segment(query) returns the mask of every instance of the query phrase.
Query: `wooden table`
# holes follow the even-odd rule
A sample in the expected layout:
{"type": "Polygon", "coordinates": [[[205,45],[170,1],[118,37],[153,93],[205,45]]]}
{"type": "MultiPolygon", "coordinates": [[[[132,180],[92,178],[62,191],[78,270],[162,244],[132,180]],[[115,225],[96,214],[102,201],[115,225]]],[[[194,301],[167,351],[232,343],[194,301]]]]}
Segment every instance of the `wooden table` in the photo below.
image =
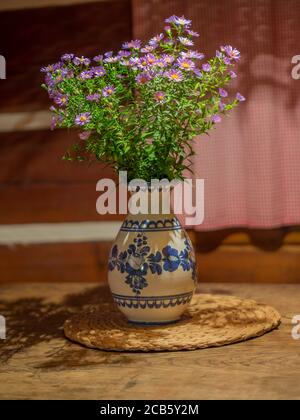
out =
{"type": "Polygon", "coordinates": [[[300,399],[300,341],[291,338],[291,318],[296,314],[300,314],[300,285],[214,284],[200,284],[200,292],[222,294],[232,294],[257,300],[272,305],[282,313],[282,323],[278,330],[256,339],[224,347],[193,351],[156,353],[115,353],[88,349],[66,340],[62,332],[63,321],[71,313],[82,309],[85,305],[110,298],[107,287],[93,284],[39,284],[27,284],[1,285],[0,290],[0,314],[5,315],[7,320],[7,340],[0,340],[0,399],[8,399],[217,399],[300,399]]]}

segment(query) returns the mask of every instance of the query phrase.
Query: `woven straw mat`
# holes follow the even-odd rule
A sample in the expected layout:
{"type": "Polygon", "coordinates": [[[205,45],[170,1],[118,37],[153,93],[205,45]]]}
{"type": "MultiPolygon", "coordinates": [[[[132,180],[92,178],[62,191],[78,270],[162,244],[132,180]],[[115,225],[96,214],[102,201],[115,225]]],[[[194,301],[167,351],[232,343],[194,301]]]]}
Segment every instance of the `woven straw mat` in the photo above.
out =
{"type": "Polygon", "coordinates": [[[280,315],[274,308],[248,299],[242,299],[237,297],[203,294],[199,294],[194,296],[188,309],[179,322],[171,324],[158,326],[143,326],[129,323],[113,303],[102,303],[96,307],[92,307],[84,312],[73,315],[70,319],[66,320],[64,326],[64,331],[67,338],[91,348],[95,348],[103,350],[124,351],[167,351],[190,350],[227,345],[260,336],[280,325],[280,315]]]}

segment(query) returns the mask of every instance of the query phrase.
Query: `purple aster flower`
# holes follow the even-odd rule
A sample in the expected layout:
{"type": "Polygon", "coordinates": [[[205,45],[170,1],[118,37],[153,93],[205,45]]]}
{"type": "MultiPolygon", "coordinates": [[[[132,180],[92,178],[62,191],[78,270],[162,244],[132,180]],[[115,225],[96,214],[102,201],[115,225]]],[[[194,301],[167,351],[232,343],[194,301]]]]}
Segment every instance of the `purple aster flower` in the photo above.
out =
{"type": "Polygon", "coordinates": [[[213,123],[217,123],[221,122],[222,119],[221,118],[219,115],[216,114],[212,116],[211,119],[213,123]]]}
{"type": "Polygon", "coordinates": [[[138,69],[138,68],[140,65],[140,59],[137,57],[133,57],[129,59],[129,65],[134,69],[138,69]]]}
{"type": "Polygon", "coordinates": [[[141,52],[146,53],[151,52],[158,46],[156,45],[147,45],[141,49],[141,52]]]}
{"type": "Polygon", "coordinates": [[[170,16],[169,18],[165,19],[165,22],[168,23],[176,23],[177,16],[175,15],[170,16]]]}
{"type": "Polygon", "coordinates": [[[227,97],[228,95],[228,93],[225,89],[219,88],[219,93],[221,97],[227,97]]]}
{"type": "Polygon", "coordinates": [[[87,131],[84,131],[80,133],[78,134],[80,135],[78,135],[81,140],[87,140],[90,136],[91,135],[91,131],[89,130],[85,130],[87,131]]]}
{"type": "Polygon", "coordinates": [[[139,61],[138,66],[140,69],[144,69],[144,68],[148,67],[148,63],[145,57],[141,57],[139,61]]]}
{"type": "Polygon", "coordinates": [[[224,51],[225,51],[228,56],[236,61],[238,61],[240,58],[240,52],[236,49],[231,46],[231,45],[227,45],[224,47],[222,47],[224,51]]]}
{"type": "Polygon", "coordinates": [[[58,93],[57,90],[56,90],[53,88],[48,88],[48,92],[49,98],[53,100],[57,94],[58,93]]]}
{"type": "Polygon", "coordinates": [[[93,59],[95,62],[99,62],[103,61],[103,55],[95,55],[97,56],[93,57],[93,59]]]}
{"type": "Polygon", "coordinates": [[[145,58],[147,62],[150,66],[155,64],[157,60],[154,54],[148,53],[145,57],[145,58]]]}
{"type": "Polygon", "coordinates": [[[70,53],[65,53],[67,54],[63,54],[61,57],[61,61],[65,62],[69,62],[74,58],[74,54],[70,53]]]}
{"type": "Polygon", "coordinates": [[[167,32],[171,31],[171,26],[167,25],[164,27],[164,30],[167,32]]]}
{"type": "Polygon", "coordinates": [[[221,59],[225,56],[224,55],[221,51],[217,50],[216,51],[216,57],[221,59]]]}
{"type": "Polygon", "coordinates": [[[54,97],[54,99],[53,97],[55,103],[60,106],[66,106],[66,105],[68,101],[68,95],[59,93],[57,93],[54,97]]]}
{"type": "Polygon", "coordinates": [[[122,46],[123,49],[139,49],[141,48],[142,42],[139,40],[132,40],[129,42],[125,42],[122,46]]]}
{"type": "Polygon", "coordinates": [[[164,34],[162,33],[159,34],[149,40],[148,44],[151,46],[155,46],[164,38],[164,34]]]}
{"type": "Polygon", "coordinates": [[[179,70],[172,69],[165,73],[165,76],[170,80],[177,82],[179,82],[183,80],[183,75],[181,71],[179,70]]]}
{"type": "Polygon", "coordinates": [[[137,75],[135,79],[138,84],[144,84],[151,80],[151,75],[149,73],[143,72],[138,75],[137,75]]]}
{"type": "Polygon", "coordinates": [[[107,58],[112,56],[113,55],[113,51],[109,51],[104,53],[104,57],[106,57],[107,58]]]}
{"type": "Polygon", "coordinates": [[[59,69],[60,69],[62,64],[58,62],[58,63],[51,64],[45,67],[42,67],[40,71],[46,73],[51,73],[59,69]]]}
{"type": "Polygon", "coordinates": [[[163,45],[166,46],[170,46],[174,45],[174,40],[173,39],[169,39],[165,41],[163,45]]]}
{"type": "Polygon", "coordinates": [[[122,44],[122,48],[124,49],[128,49],[133,48],[131,46],[131,42],[125,42],[122,44]]]}
{"type": "Polygon", "coordinates": [[[100,77],[106,74],[106,72],[103,66],[98,66],[94,67],[91,67],[90,71],[92,72],[94,76],[99,77],[100,77]]]}
{"type": "Polygon", "coordinates": [[[237,77],[237,75],[234,71],[230,71],[230,73],[229,74],[232,79],[237,77]]]}
{"type": "Polygon", "coordinates": [[[194,51],[190,50],[186,52],[181,52],[180,55],[185,58],[202,59],[204,58],[204,54],[202,53],[197,52],[199,51],[194,51]]]}
{"type": "Polygon", "coordinates": [[[88,66],[90,63],[90,59],[86,58],[83,56],[79,57],[75,57],[73,60],[73,63],[76,65],[83,65],[88,66]]]}
{"type": "Polygon", "coordinates": [[[155,63],[156,66],[160,68],[164,68],[168,66],[168,63],[161,58],[159,59],[157,59],[155,63]]]}
{"type": "Polygon", "coordinates": [[[141,41],[138,39],[134,40],[136,41],[131,41],[132,43],[132,48],[136,49],[134,50],[138,50],[140,49],[142,45],[142,41],[141,41]]]}
{"type": "Polygon", "coordinates": [[[106,63],[114,63],[118,61],[119,59],[119,57],[117,56],[109,56],[111,57],[104,58],[103,62],[104,61],[106,63]]]}
{"type": "Polygon", "coordinates": [[[89,101],[94,102],[98,102],[100,98],[100,94],[98,93],[93,93],[95,94],[90,94],[86,96],[86,99],[89,101]]]}
{"type": "Polygon", "coordinates": [[[155,101],[159,103],[160,103],[164,102],[165,96],[166,96],[164,92],[162,91],[157,91],[156,93],[155,91],[154,97],[155,101]]]}
{"type": "Polygon", "coordinates": [[[53,117],[52,115],[50,129],[53,130],[63,121],[63,116],[61,115],[54,115],[53,117]]]}
{"type": "Polygon", "coordinates": [[[173,23],[183,26],[190,26],[191,22],[192,21],[187,19],[183,16],[179,17],[176,16],[175,18],[175,22],[173,23]]]}
{"type": "Polygon", "coordinates": [[[184,70],[189,71],[193,70],[195,67],[195,63],[191,60],[187,58],[178,58],[177,60],[177,64],[179,68],[184,70]]]}
{"type": "Polygon", "coordinates": [[[131,55],[131,51],[121,50],[118,53],[118,57],[120,58],[124,58],[132,56],[131,55]]]}
{"type": "Polygon", "coordinates": [[[115,89],[116,90],[114,86],[112,85],[108,85],[102,90],[102,94],[104,97],[108,97],[115,93],[115,89]]]}
{"type": "Polygon", "coordinates": [[[226,104],[220,101],[219,106],[220,111],[223,111],[226,105],[226,104]]]}
{"type": "Polygon", "coordinates": [[[47,88],[53,88],[55,85],[55,83],[52,77],[51,73],[47,73],[45,76],[44,80],[45,84],[49,87],[47,88]]]}
{"type": "Polygon", "coordinates": [[[238,92],[236,95],[236,99],[241,102],[246,100],[246,98],[238,92]]]}
{"type": "Polygon", "coordinates": [[[165,64],[171,64],[173,63],[175,59],[173,55],[169,54],[163,54],[161,57],[161,58],[165,64]]]}
{"type": "Polygon", "coordinates": [[[64,78],[70,79],[71,78],[74,76],[74,72],[70,69],[66,68],[62,68],[61,71],[61,76],[64,78]]]}
{"type": "Polygon", "coordinates": [[[157,60],[155,56],[152,54],[148,54],[140,58],[138,63],[138,67],[142,68],[142,69],[155,64],[157,60]]]}
{"type": "Polygon", "coordinates": [[[191,40],[185,37],[179,36],[178,38],[182,45],[187,46],[193,46],[194,44],[195,43],[191,40]]]}
{"type": "Polygon", "coordinates": [[[91,114],[88,112],[83,112],[85,113],[78,114],[75,118],[75,124],[79,126],[82,126],[90,122],[91,118],[91,114]]]}
{"type": "Polygon", "coordinates": [[[204,63],[202,66],[203,71],[208,72],[212,71],[211,70],[211,65],[208,63],[204,63]]]}
{"type": "Polygon", "coordinates": [[[94,74],[93,75],[93,71],[89,70],[85,71],[82,71],[79,76],[80,79],[85,80],[90,79],[92,78],[94,74]]]}
{"type": "Polygon", "coordinates": [[[129,60],[127,59],[129,58],[125,58],[121,60],[120,63],[121,65],[126,66],[127,66],[127,67],[131,65],[129,60]]]}
{"type": "Polygon", "coordinates": [[[50,130],[52,131],[56,128],[57,124],[57,116],[53,116],[51,117],[50,130]]]}
{"type": "Polygon", "coordinates": [[[231,63],[231,59],[228,57],[224,57],[223,60],[226,65],[230,65],[231,63]]]}
{"type": "Polygon", "coordinates": [[[195,37],[199,37],[199,34],[196,32],[192,30],[187,29],[189,30],[185,31],[189,34],[188,35],[195,37]]]}
{"type": "Polygon", "coordinates": [[[201,70],[197,68],[193,70],[194,74],[198,77],[201,78],[203,76],[201,71],[199,71],[201,70]]]}

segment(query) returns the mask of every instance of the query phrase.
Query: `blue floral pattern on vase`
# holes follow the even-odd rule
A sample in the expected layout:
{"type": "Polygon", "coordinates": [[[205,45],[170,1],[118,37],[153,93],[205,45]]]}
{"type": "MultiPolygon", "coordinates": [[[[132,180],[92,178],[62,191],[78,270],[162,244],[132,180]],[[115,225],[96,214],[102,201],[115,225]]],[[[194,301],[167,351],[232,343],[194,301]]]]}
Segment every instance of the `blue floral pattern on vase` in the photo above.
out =
{"type": "Polygon", "coordinates": [[[181,267],[185,271],[191,271],[194,282],[196,278],[196,266],[190,241],[185,239],[185,247],[181,252],[169,245],[163,248],[161,252],[150,253],[150,248],[147,244],[148,237],[139,232],[126,251],[119,252],[117,244],[113,246],[109,259],[108,269],[112,272],[115,268],[122,273],[127,273],[125,282],[129,285],[133,292],[139,295],[142,289],[148,286],[146,277],[149,269],[152,274],[162,275],[162,271],[173,272],[181,267]]]}
{"type": "Polygon", "coordinates": [[[151,269],[152,274],[156,274],[160,275],[162,273],[162,269],[161,265],[162,257],[161,253],[158,250],[155,255],[153,253],[148,256],[149,265],[150,271],[151,269]]]}

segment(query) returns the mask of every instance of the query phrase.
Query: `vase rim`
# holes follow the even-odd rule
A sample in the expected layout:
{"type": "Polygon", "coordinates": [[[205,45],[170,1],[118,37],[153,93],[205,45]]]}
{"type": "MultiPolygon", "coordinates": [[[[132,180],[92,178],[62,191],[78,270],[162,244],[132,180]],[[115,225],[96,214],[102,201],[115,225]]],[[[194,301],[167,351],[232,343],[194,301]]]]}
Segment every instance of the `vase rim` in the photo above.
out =
{"type": "Polygon", "coordinates": [[[157,190],[160,192],[163,191],[167,191],[172,190],[175,186],[174,184],[170,184],[168,181],[168,184],[164,185],[158,184],[160,185],[152,185],[152,183],[150,182],[146,182],[145,180],[146,185],[144,186],[139,185],[135,186],[128,186],[128,190],[132,193],[135,193],[140,191],[151,192],[157,190]]]}

